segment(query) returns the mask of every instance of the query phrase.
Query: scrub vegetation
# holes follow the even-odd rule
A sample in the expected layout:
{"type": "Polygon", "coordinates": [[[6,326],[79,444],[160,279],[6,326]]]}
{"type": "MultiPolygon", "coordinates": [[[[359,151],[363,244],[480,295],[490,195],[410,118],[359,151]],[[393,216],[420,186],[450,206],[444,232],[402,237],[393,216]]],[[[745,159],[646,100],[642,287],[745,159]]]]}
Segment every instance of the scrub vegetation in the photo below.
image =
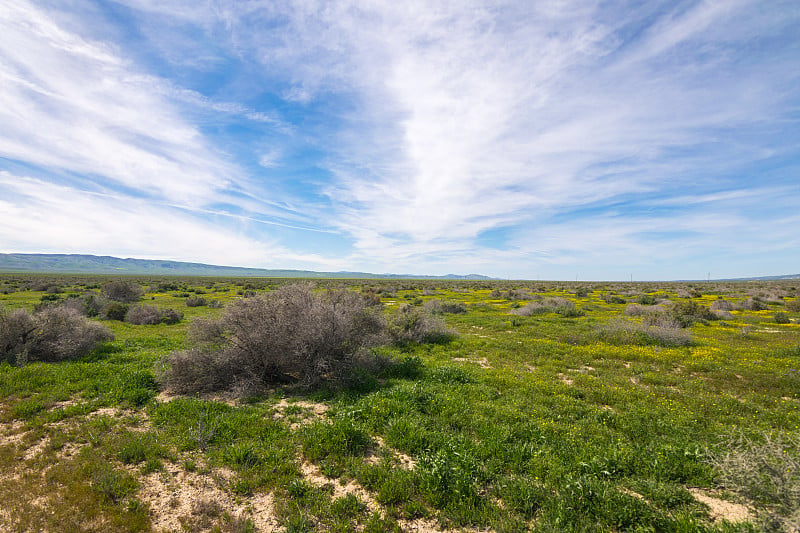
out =
{"type": "Polygon", "coordinates": [[[297,285],[298,280],[17,275],[3,274],[0,280],[0,531],[495,531],[500,532],[659,531],[692,532],[796,531],[800,522],[800,326],[799,281],[723,283],[592,283],[412,280],[316,280],[297,285]]]}

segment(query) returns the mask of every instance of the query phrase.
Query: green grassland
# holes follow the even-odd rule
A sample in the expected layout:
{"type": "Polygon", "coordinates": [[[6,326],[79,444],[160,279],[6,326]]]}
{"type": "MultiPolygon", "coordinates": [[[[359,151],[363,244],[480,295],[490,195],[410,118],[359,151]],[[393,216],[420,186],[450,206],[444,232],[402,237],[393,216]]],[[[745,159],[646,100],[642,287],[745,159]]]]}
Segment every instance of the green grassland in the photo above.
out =
{"type": "MultiPolygon", "coordinates": [[[[800,435],[800,312],[792,311],[799,281],[723,283],[591,283],[409,280],[314,280],[317,288],[341,287],[378,294],[386,314],[404,304],[424,306],[432,299],[455,304],[444,320],[459,335],[449,342],[381,346],[373,350],[376,360],[392,362],[361,371],[345,385],[309,390],[290,384],[247,397],[228,394],[181,396],[166,394],[157,381],[159,361],[169,353],[188,347],[187,326],[198,317],[218,316],[233,299],[269,291],[297,280],[133,277],[145,290],[141,303],[179,310],[184,318],[177,324],[135,325],[115,320],[102,320],[116,337],[82,358],[54,363],[0,364],[0,530],[17,531],[448,531],[709,531],[758,531],[770,501],[747,501],[749,518],[716,512],[709,499],[742,503],[734,489],[722,490],[720,473],[709,458],[721,456],[736,438],[758,442],[800,435]],[[735,306],[722,320],[697,319],[685,332],[687,342],[674,343],[657,336],[620,333],[619,323],[638,324],[643,318],[624,310],[636,302],[694,302],[706,308],[723,298],[735,306]],[[529,302],[558,297],[574,304],[573,312],[520,313],[529,302]],[[197,296],[221,306],[185,306],[188,296],[197,296]],[[753,297],[761,310],[738,309],[753,297]]],[[[95,276],[0,275],[0,306],[22,309],[98,291],[106,278],[95,276]]]]}

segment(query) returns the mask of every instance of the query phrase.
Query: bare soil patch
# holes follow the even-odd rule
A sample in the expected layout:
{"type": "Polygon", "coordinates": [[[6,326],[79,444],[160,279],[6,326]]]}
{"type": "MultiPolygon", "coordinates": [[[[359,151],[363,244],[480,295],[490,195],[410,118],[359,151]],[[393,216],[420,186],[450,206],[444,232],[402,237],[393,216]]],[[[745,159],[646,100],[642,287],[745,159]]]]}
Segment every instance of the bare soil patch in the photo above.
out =
{"type": "Polygon", "coordinates": [[[713,520],[725,520],[732,523],[739,523],[748,521],[753,518],[753,514],[747,506],[740,504],[723,500],[715,496],[709,491],[705,491],[697,487],[688,489],[696,500],[708,506],[710,514],[713,520]]]}

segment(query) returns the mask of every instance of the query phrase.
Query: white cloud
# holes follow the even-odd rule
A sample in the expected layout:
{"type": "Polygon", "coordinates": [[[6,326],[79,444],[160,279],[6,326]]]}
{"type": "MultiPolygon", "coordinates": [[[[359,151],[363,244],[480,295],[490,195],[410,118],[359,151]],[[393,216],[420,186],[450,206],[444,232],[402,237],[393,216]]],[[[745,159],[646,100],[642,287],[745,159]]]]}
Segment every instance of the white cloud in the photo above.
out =
{"type": "Polygon", "coordinates": [[[172,259],[238,266],[259,266],[307,268],[312,265],[343,266],[318,255],[297,253],[271,241],[253,238],[236,229],[236,225],[221,223],[219,219],[210,221],[189,211],[142,200],[87,192],[0,170],[0,199],[0,231],[0,241],[4,251],[22,252],[97,253],[99,249],[105,254],[157,259],[172,259]]]}
{"type": "Polygon", "coordinates": [[[88,40],[62,29],[44,11],[23,0],[10,0],[0,12],[0,99],[0,155],[13,160],[95,176],[151,195],[177,198],[193,203],[205,202],[229,183],[234,169],[214,152],[195,127],[180,117],[175,107],[155,89],[164,83],[138,71],[108,45],[88,40]]]}
{"type": "MultiPolygon", "coordinates": [[[[654,3],[467,1],[450,3],[334,1],[221,1],[201,4],[172,1],[131,0],[123,4],[136,12],[142,31],[171,64],[210,68],[225,58],[246,66],[233,87],[257,87],[284,99],[294,112],[318,113],[292,127],[269,110],[212,98],[150,75],[126,60],[124,50],[63,31],[44,12],[21,0],[15,0],[0,15],[0,121],[0,154],[44,166],[95,175],[198,209],[221,196],[240,209],[243,221],[264,214],[295,224],[344,232],[356,239],[350,255],[318,262],[352,268],[414,272],[462,270],[460,265],[512,273],[514,261],[611,263],[628,257],[647,264],[649,234],[683,233],[681,249],[655,252],[662,261],[708,252],[743,253],[737,235],[753,236],[766,229],[759,204],[777,195],[750,196],[746,177],[758,160],[796,154],[797,129],[786,110],[797,108],[800,77],[792,32],[800,17],[791,2],[766,5],[757,1],[654,3]],[[262,122],[290,136],[285,144],[257,141],[253,156],[274,182],[240,175],[185,116],[176,103],[262,122]],[[303,177],[308,196],[296,192],[297,167],[282,182],[276,170],[297,156],[299,145],[324,153],[322,161],[334,181],[303,177]],[[505,251],[477,247],[478,236],[497,228],[508,228],[509,242],[505,251]],[[616,214],[616,204],[673,211],[650,214],[616,214]],[[320,194],[327,195],[330,205],[320,205],[320,194]]],[[[757,249],[777,250],[788,237],[786,208],[765,218],[775,225],[757,249]]],[[[788,190],[785,197],[797,200],[798,191],[788,190]]]]}

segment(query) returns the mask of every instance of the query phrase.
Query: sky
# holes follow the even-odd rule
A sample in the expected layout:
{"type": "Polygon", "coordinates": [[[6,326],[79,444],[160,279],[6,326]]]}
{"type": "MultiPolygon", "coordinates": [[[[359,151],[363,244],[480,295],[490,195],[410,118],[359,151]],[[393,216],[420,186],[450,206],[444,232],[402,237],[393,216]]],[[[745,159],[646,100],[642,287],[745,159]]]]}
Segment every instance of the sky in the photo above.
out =
{"type": "Polygon", "coordinates": [[[0,6],[0,253],[78,253],[267,268],[433,275],[477,273],[507,279],[656,280],[722,278],[800,273],[800,3],[795,0],[648,1],[536,0],[503,1],[171,0],[4,0],[0,6]]]}

